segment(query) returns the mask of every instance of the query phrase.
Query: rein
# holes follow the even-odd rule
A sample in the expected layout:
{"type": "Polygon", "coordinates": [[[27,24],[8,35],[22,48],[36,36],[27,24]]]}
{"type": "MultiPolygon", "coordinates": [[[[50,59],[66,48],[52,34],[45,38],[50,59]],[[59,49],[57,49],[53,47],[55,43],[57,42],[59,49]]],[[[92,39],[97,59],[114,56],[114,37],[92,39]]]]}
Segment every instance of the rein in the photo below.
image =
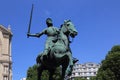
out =
{"type": "MultiPolygon", "coordinates": [[[[73,37],[71,41],[69,39],[69,43],[71,43],[75,40],[74,39],[73,37]]],[[[67,30],[68,31],[70,30],[66,27],[65,23],[64,26],[67,30]]]]}
{"type": "Polygon", "coordinates": [[[75,40],[74,39],[73,37],[71,41],[69,39],[69,43],[71,43],[75,40]]]}

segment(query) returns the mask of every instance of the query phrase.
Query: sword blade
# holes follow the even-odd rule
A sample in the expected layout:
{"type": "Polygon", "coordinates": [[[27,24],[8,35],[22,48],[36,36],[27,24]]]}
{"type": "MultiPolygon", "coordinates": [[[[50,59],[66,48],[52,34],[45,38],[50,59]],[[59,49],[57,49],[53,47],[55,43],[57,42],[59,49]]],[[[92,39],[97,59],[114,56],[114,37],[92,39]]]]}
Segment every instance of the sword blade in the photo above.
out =
{"type": "MultiPolygon", "coordinates": [[[[31,24],[32,20],[32,17],[34,5],[32,3],[32,6],[30,16],[29,24],[28,28],[28,32],[26,33],[30,33],[31,24]]],[[[28,34],[27,37],[29,38],[28,34]]]]}

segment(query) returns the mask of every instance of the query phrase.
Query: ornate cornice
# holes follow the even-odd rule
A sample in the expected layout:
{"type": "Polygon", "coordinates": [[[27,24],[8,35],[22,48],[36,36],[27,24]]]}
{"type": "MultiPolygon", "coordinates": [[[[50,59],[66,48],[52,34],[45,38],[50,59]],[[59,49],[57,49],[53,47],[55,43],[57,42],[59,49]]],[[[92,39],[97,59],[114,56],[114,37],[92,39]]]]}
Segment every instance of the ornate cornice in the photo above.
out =
{"type": "Polygon", "coordinates": [[[8,63],[12,64],[12,61],[2,60],[0,60],[0,63],[8,63]]]}
{"type": "Polygon", "coordinates": [[[0,31],[2,31],[4,37],[7,38],[11,37],[13,35],[10,29],[5,28],[4,26],[0,25],[0,31]]]}

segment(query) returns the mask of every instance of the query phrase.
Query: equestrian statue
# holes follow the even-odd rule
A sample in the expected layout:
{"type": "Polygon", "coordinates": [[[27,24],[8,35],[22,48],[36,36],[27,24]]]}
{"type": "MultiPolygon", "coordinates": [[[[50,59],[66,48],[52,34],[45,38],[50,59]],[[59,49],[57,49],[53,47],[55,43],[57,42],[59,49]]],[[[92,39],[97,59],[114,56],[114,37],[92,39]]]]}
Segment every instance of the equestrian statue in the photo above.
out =
{"type": "Polygon", "coordinates": [[[61,77],[62,75],[62,80],[66,80],[65,79],[66,76],[70,76],[72,72],[73,66],[78,60],[77,59],[72,57],[72,53],[70,47],[70,39],[69,39],[70,37],[75,38],[75,36],[78,34],[77,29],[76,31],[74,24],[70,21],[72,20],[65,20],[64,22],[59,29],[53,26],[52,20],[51,18],[47,18],[46,20],[47,28],[45,29],[41,32],[35,34],[27,33],[27,36],[30,37],[30,36],[33,37],[39,37],[43,35],[43,34],[47,35],[47,38],[44,51],[39,54],[36,59],[36,63],[38,64],[37,72],[38,74],[38,80],[41,80],[41,75],[43,71],[44,70],[48,70],[50,72],[49,79],[49,80],[53,80],[53,75],[55,71],[56,68],[60,66],[61,66],[62,70],[61,73],[62,71],[61,77]]]}

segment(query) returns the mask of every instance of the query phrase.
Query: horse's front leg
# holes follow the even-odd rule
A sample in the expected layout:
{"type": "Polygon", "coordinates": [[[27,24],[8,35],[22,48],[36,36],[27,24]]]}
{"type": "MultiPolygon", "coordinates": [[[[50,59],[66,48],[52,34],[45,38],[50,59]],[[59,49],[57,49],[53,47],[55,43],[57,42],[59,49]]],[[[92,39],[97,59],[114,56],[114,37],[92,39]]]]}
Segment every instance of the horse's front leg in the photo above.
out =
{"type": "Polygon", "coordinates": [[[53,80],[53,75],[55,71],[55,69],[51,69],[50,71],[49,69],[50,75],[49,76],[49,80],[53,80]]]}
{"type": "Polygon", "coordinates": [[[67,54],[69,58],[69,65],[72,66],[73,66],[73,64],[72,53],[71,52],[67,52],[67,54]]]}
{"type": "Polygon", "coordinates": [[[72,72],[73,68],[73,63],[72,54],[69,52],[65,53],[68,55],[69,60],[69,64],[67,68],[67,75],[70,76],[72,72]]]}

